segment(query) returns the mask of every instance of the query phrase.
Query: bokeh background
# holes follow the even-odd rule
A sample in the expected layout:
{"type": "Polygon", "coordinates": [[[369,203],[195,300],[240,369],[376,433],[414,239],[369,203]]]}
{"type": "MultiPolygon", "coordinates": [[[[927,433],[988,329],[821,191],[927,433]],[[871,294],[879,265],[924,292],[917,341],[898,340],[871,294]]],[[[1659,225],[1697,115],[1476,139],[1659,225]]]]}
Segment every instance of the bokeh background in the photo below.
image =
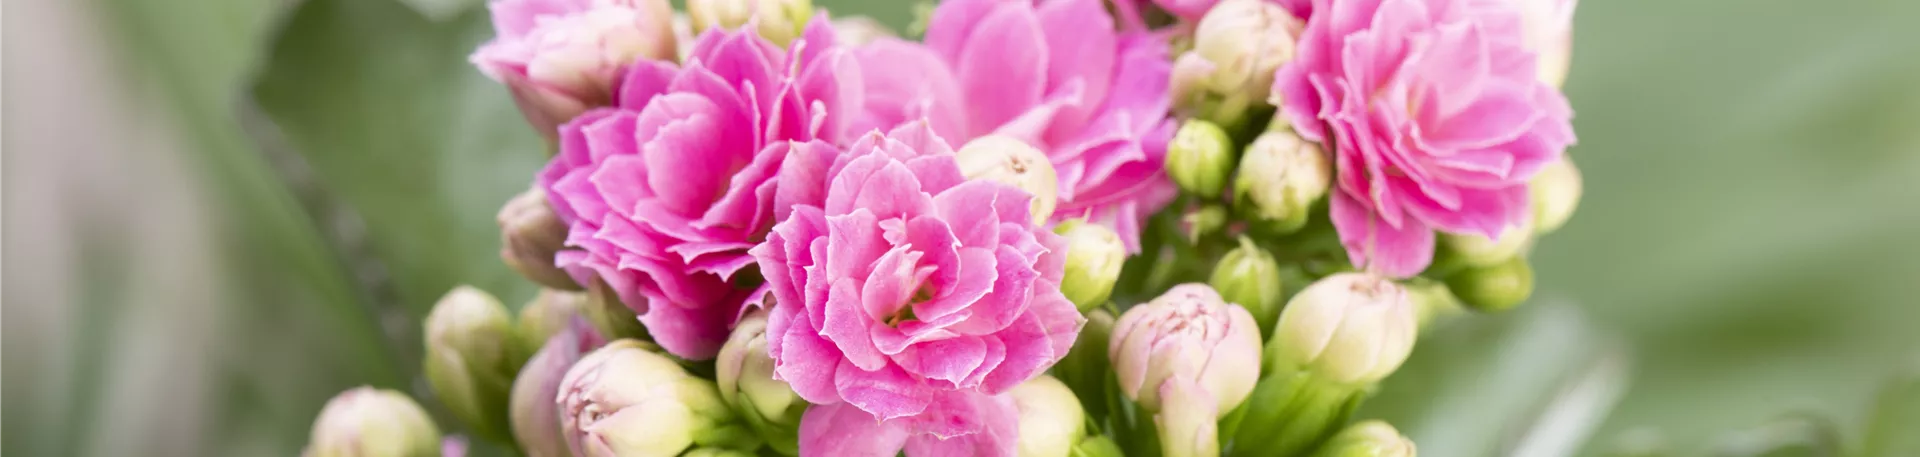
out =
{"type": "MultiPolygon", "coordinates": [[[[409,391],[436,409],[419,377],[420,319],[439,293],[470,282],[513,302],[530,298],[534,290],[497,262],[494,211],[524,186],[544,155],[500,88],[466,65],[466,54],[490,33],[481,0],[8,0],[4,7],[4,332],[4,453],[19,456],[295,456],[321,403],[340,390],[366,383],[409,391]]],[[[1541,293],[1519,312],[1452,323],[1430,333],[1364,414],[1393,419],[1431,457],[1599,455],[1626,447],[1663,445],[1690,455],[1723,445],[1729,433],[1795,415],[1832,421],[1856,447],[1886,379],[1920,364],[1920,26],[1920,2],[1905,0],[1588,0],[1578,10],[1573,73],[1567,86],[1581,140],[1572,153],[1586,176],[1586,196],[1572,224],[1543,241],[1534,255],[1541,293]]],[[[915,3],[902,0],[815,0],[839,15],[868,13],[899,29],[910,22],[915,3]]]]}

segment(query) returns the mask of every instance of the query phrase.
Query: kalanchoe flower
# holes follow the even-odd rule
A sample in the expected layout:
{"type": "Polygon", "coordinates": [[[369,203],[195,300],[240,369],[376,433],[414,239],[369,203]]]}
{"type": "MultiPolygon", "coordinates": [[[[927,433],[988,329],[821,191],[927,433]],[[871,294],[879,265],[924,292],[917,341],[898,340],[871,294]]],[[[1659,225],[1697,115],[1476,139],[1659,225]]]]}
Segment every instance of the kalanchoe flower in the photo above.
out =
{"type": "Polygon", "coordinates": [[[1134,306],[1121,316],[1109,344],[1109,354],[1123,395],[1138,402],[1148,411],[1160,411],[1165,403],[1161,397],[1168,384],[1189,383],[1204,390],[1217,414],[1226,414],[1245,399],[1259,378],[1261,344],[1259,330],[1250,314],[1243,308],[1225,303],[1216,291],[1203,284],[1182,284],[1150,302],[1134,306]]]}
{"type": "Polygon", "coordinates": [[[561,430],[574,457],[676,456],[694,445],[733,447],[752,449],[757,443],[755,437],[741,426],[721,398],[713,382],[691,375],[669,357],[651,351],[647,344],[632,340],[613,341],[582,358],[566,373],[555,401],[560,408],[561,430]]]}
{"type": "Polygon", "coordinates": [[[1068,246],[1061,288],[1062,293],[1083,312],[1106,303],[1119,277],[1126,258],[1126,249],[1119,237],[1112,229],[1102,225],[1088,223],[1077,219],[1062,222],[1055,226],[1054,232],[1066,238],[1068,246]]]}
{"type": "Polygon", "coordinates": [[[554,265],[555,254],[563,247],[567,234],[567,226],[561,222],[547,203],[544,190],[536,187],[515,197],[505,204],[496,216],[502,239],[500,255],[504,263],[528,279],[546,287],[568,290],[582,290],[581,286],[564,271],[554,265]]]}
{"type": "Polygon", "coordinates": [[[1329,192],[1332,171],[1330,160],[1318,144],[1304,141],[1289,129],[1262,133],[1242,155],[1234,182],[1234,203],[1239,211],[1264,229],[1279,233],[1290,233],[1307,224],[1311,218],[1310,209],[1329,192]]]}
{"type": "Polygon", "coordinates": [[[1571,61],[1573,19],[1578,0],[1508,0],[1519,8],[1524,26],[1526,46],[1537,54],[1537,75],[1540,81],[1556,87],[1561,86],[1566,79],[1571,61]]]}
{"type": "Polygon", "coordinates": [[[437,398],[478,436],[499,442],[511,443],[507,418],[509,388],[527,355],[518,349],[509,312],[495,297],[472,286],[460,286],[452,290],[437,302],[425,320],[425,348],[424,373],[437,398]]]}
{"type": "Polygon", "coordinates": [[[605,344],[605,340],[582,320],[576,318],[567,328],[551,336],[535,355],[528,361],[514,380],[510,397],[510,418],[513,434],[521,450],[529,457],[571,457],[566,438],[562,435],[560,410],[555,400],[560,394],[561,383],[568,370],[587,353],[605,344]]]}
{"type": "Polygon", "coordinates": [[[799,423],[808,404],[799,398],[788,384],[774,377],[774,362],[768,355],[765,331],[767,323],[765,312],[756,310],[743,317],[722,349],[716,363],[716,377],[722,397],[744,421],[765,439],[770,447],[786,455],[795,455],[799,423]]]}
{"type": "Polygon", "coordinates": [[[1072,448],[1080,443],[1086,434],[1086,414],[1075,394],[1068,386],[1053,377],[1043,375],[1018,386],[1008,392],[1018,411],[1019,417],[1017,453],[1021,457],[1068,457],[1072,448]]]}
{"type": "Polygon", "coordinates": [[[1295,36],[1304,24],[1285,9],[1266,0],[1227,0],[1210,9],[1197,25],[1194,34],[1194,49],[1177,58],[1173,71],[1173,90],[1185,110],[1193,115],[1232,127],[1243,126],[1249,116],[1249,111],[1267,100],[1275,71],[1295,56],[1295,36]]]}
{"type": "Polygon", "coordinates": [[[1370,420],[1351,425],[1334,436],[1315,453],[1313,457],[1413,457],[1417,456],[1414,442],[1401,435],[1392,425],[1376,420],[1370,420]]]}
{"type": "Polygon", "coordinates": [[[795,196],[792,214],[752,251],[776,298],[765,335],[778,375],[812,405],[801,425],[801,453],[805,455],[890,455],[904,444],[911,454],[944,450],[967,455],[996,449],[1013,435],[992,428],[1000,407],[991,398],[1041,373],[1067,353],[1083,319],[1059,291],[1065,253],[1064,239],[1032,224],[1029,193],[988,180],[964,180],[951,148],[923,123],[913,123],[884,136],[875,131],[854,143],[843,156],[799,146],[780,180],[783,194],[818,188],[819,194],[795,196]],[[901,439],[892,443],[846,442],[822,434],[901,439]]]}
{"type": "Polygon", "coordinates": [[[1331,202],[1331,217],[1353,264],[1399,278],[1418,274],[1432,261],[1435,231],[1473,233],[1496,238],[1529,216],[1527,180],[1558,158],[1575,139],[1566,100],[1554,87],[1536,79],[1536,55],[1527,48],[1519,11],[1505,0],[1319,0],[1300,42],[1297,58],[1277,73],[1274,90],[1284,114],[1304,138],[1331,146],[1334,153],[1337,187],[1331,202]]]}
{"type": "Polygon", "coordinates": [[[671,353],[689,359],[712,359],[744,303],[763,294],[729,284],[740,270],[754,263],[745,251],[760,241],[786,206],[774,204],[775,176],[788,156],[788,140],[838,142],[843,134],[839,108],[858,106],[858,86],[840,78],[858,78],[852,60],[836,47],[827,19],[815,19],[805,35],[785,51],[750,33],[710,30],[699,39],[682,69],[656,60],[637,63],[628,70],[615,108],[592,111],[563,126],[559,153],[539,176],[556,213],[571,226],[567,245],[577,249],[560,252],[557,262],[584,285],[598,278],[647,325],[653,338],[671,353]]]}
{"type": "Polygon", "coordinates": [[[988,135],[970,141],[958,149],[955,154],[962,173],[967,179],[981,179],[1003,183],[1026,192],[1032,196],[1031,212],[1036,224],[1043,224],[1050,218],[1056,205],[1058,180],[1057,175],[1044,153],[1020,140],[1001,135],[988,135]]]}
{"type": "Polygon", "coordinates": [[[1286,305],[1266,350],[1266,365],[1279,372],[1311,372],[1323,380],[1340,384],[1362,386],[1377,382],[1396,370],[1412,350],[1417,331],[1417,312],[1405,289],[1387,278],[1365,273],[1340,273],[1320,279],[1299,292],[1286,305]]]}
{"type": "Polygon", "coordinates": [[[924,45],[884,38],[858,50],[868,95],[861,127],[883,129],[924,119],[944,138],[958,145],[989,134],[1003,134],[1026,142],[1045,152],[1059,176],[1058,203],[1053,220],[1080,218],[1111,226],[1137,251],[1141,222],[1175,198],[1175,187],[1165,178],[1161,163],[1173,128],[1167,118],[1170,65],[1165,38],[1144,30],[1119,30],[1101,0],[951,0],[942,2],[932,14],[924,45]]]}
{"type": "Polygon", "coordinates": [[[491,78],[506,84],[529,123],[546,138],[555,138],[557,126],[590,109],[612,104],[621,74],[638,59],[668,60],[674,58],[675,41],[670,23],[672,11],[667,0],[491,0],[489,6],[497,36],[477,50],[469,59],[491,78]]]}
{"type": "Polygon", "coordinates": [[[813,7],[810,0],[689,0],[686,7],[690,22],[696,34],[712,28],[736,29],[749,24],[755,25],[754,31],[760,36],[780,46],[786,46],[800,34],[813,14],[813,7]]]}
{"type": "Polygon", "coordinates": [[[1535,176],[1529,187],[1531,191],[1534,228],[1540,233],[1550,233],[1560,228],[1572,217],[1578,205],[1583,189],[1582,176],[1569,156],[1548,166],[1535,176]]]}
{"type": "Polygon", "coordinates": [[[431,457],[439,454],[441,442],[439,432],[424,410],[415,402],[399,392],[368,387],[360,387],[338,394],[325,405],[313,425],[309,445],[302,455],[308,457],[431,457]]]}

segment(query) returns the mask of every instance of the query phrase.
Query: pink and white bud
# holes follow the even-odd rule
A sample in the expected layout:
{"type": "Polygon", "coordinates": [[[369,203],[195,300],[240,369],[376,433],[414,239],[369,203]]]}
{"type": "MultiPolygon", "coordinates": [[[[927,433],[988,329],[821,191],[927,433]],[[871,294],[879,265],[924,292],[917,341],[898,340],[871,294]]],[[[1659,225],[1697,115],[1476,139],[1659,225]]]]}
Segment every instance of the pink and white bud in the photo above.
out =
{"type": "Polygon", "coordinates": [[[475,51],[470,60],[490,77],[507,85],[524,115],[536,130],[550,139],[558,137],[557,127],[589,109],[612,104],[614,85],[627,67],[639,59],[672,60],[676,49],[671,19],[673,10],[666,0],[494,0],[489,4],[498,36],[475,51]]]}
{"type": "Polygon", "coordinates": [[[1376,382],[1395,371],[1410,353],[1417,335],[1417,311],[1405,289],[1388,278],[1366,273],[1339,273],[1321,279],[1301,291],[1290,300],[1282,312],[1273,338],[1267,345],[1268,366],[1281,371],[1309,371],[1331,382],[1353,385],[1364,385],[1376,382]]]}
{"type": "Polygon", "coordinates": [[[1238,126],[1247,111],[1255,105],[1268,100],[1276,71],[1295,57],[1296,36],[1304,26],[1302,21],[1277,4],[1266,0],[1224,0],[1213,6],[1197,24],[1194,34],[1193,49],[1176,59],[1172,75],[1175,98],[1200,117],[1229,126],[1238,126]]]}
{"type": "Polygon", "coordinates": [[[536,186],[508,201],[495,216],[501,232],[500,256],[503,262],[526,278],[546,287],[565,290],[582,290],[581,286],[569,275],[555,265],[555,254],[564,247],[568,229],[549,205],[544,191],[536,186]]]}
{"type": "Polygon", "coordinates": [[[1138,403],[1149,412],[1165,408],[1161,397],[1164,384],[1175,380],[1192,383],[1204,389],[1214,401],[1214,410],[1223,415],[1245,400],[1258,380],[1261,351],[1260,330],[1250,313],[1242,307],[1225,303],[1219,294],[1205,284],[1182,284],[1150,302],[1130,308],[1119,320],[1109,344],[1109,352],[1122,394],[1138,403]]]}
{"type": "Polygon", "coordinates": [[[970,141],[954,153],[962,173],[967,178],[1000,182],[1020,189],[1032,195],[1031,214],[1036,224],[1044,224],[1051,216],[1057,203],[1058,178],[1049,158],[1040,150],[1020,140],[1005,135],[988,135],[970,141]]]}
{"type": "Polygon", "coordinates": [[[731,411],[722,400],[714,383],[690,374],[673,360],[650,349],[650,345],[634,340],[620,340],[608,344],[581,359],[567,372],[557,397],[562,431],[573,454],[578,457],[673,457],[696,445],[726,446],[742,439],[751,439],[751,434],[734,423],[731,411]]]}
{"type": "Polygon", "coordinates": [[[1573,19],[1578,0],[1509,0],[1520,10],[1525,37],[1525,46],[1536,53],[1537,73],[1540,81],[1559,88],[1567,78],[1571,60],[1573,19]]]}
{"type": "Polygon", "coordinates": [[[438,455],[441,443],[439,432],[424,410],[410,398],[395,391],[362,386],[337,395],[324,406],[312,427],[309,445],[303,455],[309,457],[428,457],[438,455]]]}
{"type": "Polygon", "coordinates": [[[549,338],[545,344],[524,366],[514,381],[509,400],[510,407],[509,416],[514,437],[520,448],[527,457],[571,457],[567,441],[561,430],[561,416],[559,407],[554,400],[559,394],[562,382],[569,369],[587,353],[606,343],[584,320],[575,320],[572,325],[549,338]]]}

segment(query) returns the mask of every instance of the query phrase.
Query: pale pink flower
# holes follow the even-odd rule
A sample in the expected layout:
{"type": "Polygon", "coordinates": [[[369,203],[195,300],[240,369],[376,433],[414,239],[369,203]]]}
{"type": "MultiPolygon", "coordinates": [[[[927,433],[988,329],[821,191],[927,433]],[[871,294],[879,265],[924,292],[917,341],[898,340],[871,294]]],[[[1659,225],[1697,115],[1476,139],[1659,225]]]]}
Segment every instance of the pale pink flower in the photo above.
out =
{"type": "Polygon", "coordinates": [[[1130,26],[1123,32],[1100,0],[947,0],[934,13],[924,44],[883,38],[858,50],[868,94],[865,117],[855,123],[857,127],[887,129],[903,123],[926,120],[939,135],[958,145],[989,134],[1006,134],[1043,150],[1051,160],[1059,180],[1055,220],[1087,218],[1112,226],[1136,250],[1141,221],[1173,200],[1178,191],[1162,172],[1167,140],[1171,137],[1168,88],[1171,65],[1164,37],[1130,26]]]}
{"type": "Polygon", "coordinates": [[[765,333],[777,375],[813,406],[802,422],[801,452],[806,455],[892,455],[902,443],[915,455],[1011,455],[1012,435],[994,427],[1001,425],[997,395],[1041,373],[1067,353],[1083,320],[1059,290],[1065,255],[1064,239],[1033,224],[1028,193],[998,182],[963,179],[952,151],[925,123],[911,123],[884,136],[876,131],[856,141],[844,152],[818,142],[795,148],[780,178],[780,201],[795,203],[791,214],[752,252],[776,299],[765,333]],[[867,437],[894,439],[893,445],[863,441],[867,437]]]}
{"type": "Polygon", "coordinates": [[[636,313],[662,348],[683,358],[706,359],[715,356],[744,302],[765,295],[729,283],[740,270],[754,263],[746,251],[760,242],[775,221],[775,177],[788,154],[789,140],[838,142],[846,123],[834,113],[842,106],[858,106],[857,70],[835,43],[828,22],[822,16],[786,51],[750,33],[713,30],[699,37],[683,69],[661,61],[641,61],[628,70],[613,108],[591,111],[562,127],[559,153],[539,176],[556,213],[569,225],[568,247],[555,260],[582,284],[602,280],[636,313]]]}
{"type": "Polygon", "coordinates": [[[1572,112],[1563,95],[1535,77],[1536,57],[1526,46],[1520,14],[1509,0],[1318,0],[1299,45],[1297,59],[1277,72],[1273,93],[1284,101],[1283,112],[1303,137],[1328,144],[1334,155],[1336,188],[1331,201],[1331,218],[1353,263],[1396,277],[1417,275],[1431,263],[1436,230],[1497,238],[1505,230],[1517,227],[1529,216],[1527,180],[1561,154],[1576,138],[1569,122],[1572,112]]]}
{"type": "Polygon", "coordinates": [[[674,58],[676,46],[671,24],[672,9],[666,0],[493,0],[488,4],[497,36],[477,49],[470,59],[485,75],[506,84],[529,123],[546,138],[555,138],[557,126],[588,110],[612,104],[616,86],[626,68],[638,59],[668,60],[674,58]]]}

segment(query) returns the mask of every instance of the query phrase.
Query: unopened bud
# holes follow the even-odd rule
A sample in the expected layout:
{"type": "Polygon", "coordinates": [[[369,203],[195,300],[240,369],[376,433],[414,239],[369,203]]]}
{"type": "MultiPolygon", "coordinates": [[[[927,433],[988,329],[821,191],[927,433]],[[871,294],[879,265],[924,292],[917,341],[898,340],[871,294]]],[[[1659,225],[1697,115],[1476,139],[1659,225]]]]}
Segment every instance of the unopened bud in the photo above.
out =
{"type": "Polygon", "coordinates": [[[1471,267],[1485,267],[1503,263],[1518,256],[1531,246],[1535,234],[1531,220],[1527,220],[1517,227],[1508,227],[1496,238],[1489,238],[1480,234],[1468,233],[1446,233],[1441,235],[1441,246],[1463,265],[1471,267]]]}
{"type": "Polygon", "coordinates": [[[1382,421],[1370,420],[1352,425],[1341,431],[1325,444],[1315,453],[1313,457],[1413,457],[1417,455],[1414,443],[1402,435],[1392,426],[1382,421]]]}
{"type": "Polygon", "coordinates": [[[566,290],[581,290],[580,285],[566,272],[555,266],[555,254],[564,247],[568,229],[549,206],[544,191],[536,186],[508,201],[497,214],[496,219],[501,231],[501,259],[510,267],[528,279],[547,287],[566,290]]]}
{"type": "Polygon", "coordinates": [[[1578,0],[1508,0],[1517,6],[1521,15],[1525,47],[1535,53],[1538,79],[1557,88],[1563,85],[1569,70],[1572,47],[1572,36],[1573,16],[1578,0]]]}
{"type": "Polygon", "coordinates": [[[1188,244],[1193,245],[1199,244],[1201,239],[1224,231],[1232,220],[1228,210],[1222,205],[1209,203],[1192,208],[1181,216],[1179,228],[1188,244]]]}
{"type": "Polygon", "coordinates": [[[688,0],[686,9],[697,34],[716,26],[725,29],[735,29],[753,22],[758,35],[777,45],[784,47],[801,34],[806,24],[813,15],[813,7],[810,0],[688,0]]]}
{"type": "Polygon", "coordinates": [[[1540,233],[1550,233],[1562,227],[1573,215],[1581,198],[1583,185],[1581,175],[1570,158],[1564,158],[1546,166],[1533,178],[1529,185],[1532,203],[1532,210],[1535,230],[1540,233]]]}
{"type": "Polygon", "coordinates": [[[676,46],[671,24],[672,8],[666,0],[635,0],[619,2],[597,2],[581,11],[550,15],[533,12],[516,12],[529,29],[511,41],[497,41],[481,49],[472,59],[488,74],[509,86],[515,102],[533,127],[550,140],[557,136],[557,127],[589,109],[612,104],[615,87],[625,68],[640,59],[673,60],[676,46]]]}
{"type": "Polygon", "coordinates": [[[556,401],[561,409],[561,428],[573,455],[583,457],[676,456],[694,445],[752,449],[757,438],[738,424],[712,381],[693,376],[669,357],[652,351],[648,344],[633,340],[619,340],[608,344],[584,357],[567,372],[556,401]]]}
{"type": "Polygon", "coordinates": [[[1225,130],[1215,123],[1198,119],[1188,119],[1177,131],[1169,146],[1165,166],[1169,176],[1184,190],[1204,198],[1219,197],[1235,165],[1235,153],[1232,141],[1225,130]]]}
{"type": "Polygon", "coordinates": [[[1279,5],[1267,0],[1224,0],[1209,10],[1196,26],[1192,50],[1176,59],[1174,73],[1176,97],[1203,118],[1227,125],[1239,125],[1252,107],[1268,100],[1276,70],[1293,59],[1295,52],[1295,33],[1303,27],[1302,22],[1279,5]]]}
{"type": "Polygon", "coordinates": [[[1067,457],[1073,447],[1080,443],[1085,435],[1086,415],[1073,391],[1060,381],[1050,376],[1042,375],[1019,385],[1009,391],[1019,413],[1017,455],[1021,457],[1067,457]]]}
{"type": "Polygon", "coordinates": [[[1445,282],[1454,295],[1470,308],[1482,312],[1498,312],[1508,310],[1529,298],[1533,290],[1533,271],[1525,258],[1515,257],[1490,267],[1470,268],[1448,277],[1445,282]]]}
{"type": "Polygon", "coordinates": [[[1248,310],[1264,335],[1270,335],[1279,316],[1284,292],[1279,265],[1272,255],[1249,239],[1243,236],[1238,247],[1225,255],[1216,266],[1208,283],[1228,302],[1240,305],[1248,310]]]}
{"type": "Polygon", "coordinates": [[[483,291],[469,286],[459,286],[441,298],[426,318],[426,351],[424,373],[435,394],[448,409],[477,435],[497,442],[511,443],[507,404],[511,384],[525,359],[517,348],[509,312],[497,299],[483,291]]]}
{"type": "Polygon", "coordinates": [[[515,332],[521,354],[533,354],[545,346],[550,338],[568,328],[577,320],[585,319],[585,308],[589,299],[587,293],[546,289],[542,289],[534,298],[522,307],[517,320],[515,332]]]}
{"type": "Polygon", "coordinates": [[[1268,365],[1279,372],[1306,371],[1332,382],[1353,385],[1365,385],[1377,382],[1395,371],[1411,352],[1417,333],[1417,312],[1404,289],[1389,279],[1367,273],[1340,273],[1323,278],[1302,290],[1286,304],[1267,349],[1268,365]]]}
{"type": "Polygon", "coordinates": [[[1103,225],[1086,222],[1080,218],[1059,223],[1055,228],[1056,233],[1066,238],[1068,245],[1063,279],[1060,285],[1061,292],[1083,312],[1106,303],[1118,279],[1127,256],[1126,247],[1115,231],[1103,225]]]}
{"type": "Polygon", "coordinates": [[[1218,410],[1211,393],[1203,387],[1187,378],[1173,378],[1159,386],[1159,394],[1163,401],[1162,409],[1154,417],[1163,457],[1218,457],[1220,453],[1218,419],[1225,414],[1226,410],[1218,410]]]}
{"type": "Polygon", "coordinates": [[[1004,135],[988,135],[970,141],[956,151],[956,159],[963,175],[970,179],[983,179],[1007,184],[1032,194],[1031,214],[1036,224],[1042,224],[1051,217],[1057,201],[1058,178],[1055,170],[1043,152],[1024,142],[1004,135]]]}
{"type": "Polygon", "coordinates": [[[785,381],[774,379],[774,362],[769,355],[765,333],[767,318],[764,311],[756,311],[746,316],[739,322],[720,351],[716,362],[718,387],[723,399],[775,450],[787,455],[797,455],[798,431],[800,420],[808,406],[785,381]]]}
{"type": "Polygon", "coordinates": [[[561,432],[560,411],[554,399],[559,395],[562,380],[570,367],[586,354],[604,344],[605,340],[581,320],[576,320],[574,324],[552,336],[524,366],[514,381],[510,397],[510,417],[513,434],[520,448],[527,457],[570,457],[567,441],[561,432]]]}
{"type": "Polygon", "coordinates": [[[1260,340],[1259,329],[1245,308],[1225,303],[1215,291],[1203,284],[1182,284],[1150,302],[1132,307],[1119,320],[1109,344],[1109,353],[1123,396],[1138,402],[1147,411],[1159,411],[1163,404],[1161,397],[1163,385],[1176,378],[1191,380],[1215,399],[1214,410],[1222,414],[1231,410],[1245,399],[1259,378],[1260,340]]]}
{"type": "Polygon", "coordinates": [[[426,413],[417,403],[399,392],[360,386],[337,395],[324,406],[312,427],[309,445],[303,455],[309,457],[431,457],[439,455],[441,443],[439,432],[426,413]]]}
{"type": "Polygon", "coordinates": [[[1331,163],[1319,145],[1302,139],[1290,129],[1262,133],[1243,153],[1234,183],[1234,202],[1241,212],[1264,228],[1277,233],[1290,233],[1304,226],[1310,219],[1310,209],[1327,194],[1331,185],[1331,163]]]}

